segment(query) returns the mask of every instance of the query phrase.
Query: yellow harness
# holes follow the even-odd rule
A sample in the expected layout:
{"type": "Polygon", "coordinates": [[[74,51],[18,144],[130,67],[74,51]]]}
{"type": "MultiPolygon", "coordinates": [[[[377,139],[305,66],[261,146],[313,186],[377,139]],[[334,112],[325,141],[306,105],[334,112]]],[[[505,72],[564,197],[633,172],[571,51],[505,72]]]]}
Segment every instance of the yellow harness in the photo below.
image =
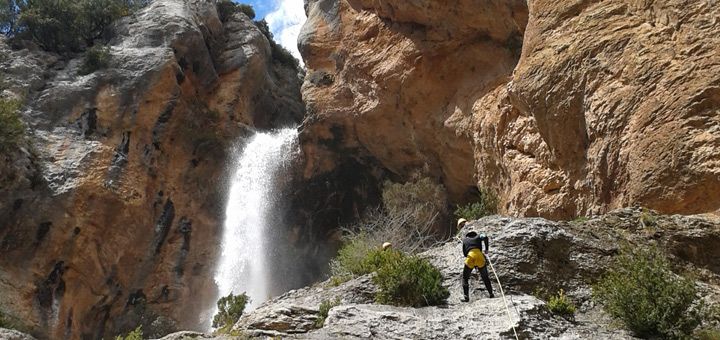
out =
{"type": "Polygon", "coordinates": [[[480,249],[474,248],[469,251],[468,255],[465,260],[465,264],[470,268],[474,268],[477,267],[481,268],[485,266],[486,264],[485,258],[484,255],[480,249]]]}

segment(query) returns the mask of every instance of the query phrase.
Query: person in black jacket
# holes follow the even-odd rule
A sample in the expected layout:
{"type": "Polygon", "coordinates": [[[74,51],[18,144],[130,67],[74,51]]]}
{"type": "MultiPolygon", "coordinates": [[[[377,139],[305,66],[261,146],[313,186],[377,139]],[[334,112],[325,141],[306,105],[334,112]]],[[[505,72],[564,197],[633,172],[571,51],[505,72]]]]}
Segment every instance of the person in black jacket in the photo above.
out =
{"type": "Polygon", "coordinates": [[[492,288],[487,268],[487,259],[482,249],[484,243],[485,251],[489,251],[489,241],[486,235],[477,233],[476,231],[469,231],[464,236],[462,240],[463,246],[463,254],[465,257],[462,280],[464,297],[463,302],[469,302],[469,279],[472,272],[475,268],[478,268],[482,279],[488,292],[490,298],[494,297],[492,288]]]}

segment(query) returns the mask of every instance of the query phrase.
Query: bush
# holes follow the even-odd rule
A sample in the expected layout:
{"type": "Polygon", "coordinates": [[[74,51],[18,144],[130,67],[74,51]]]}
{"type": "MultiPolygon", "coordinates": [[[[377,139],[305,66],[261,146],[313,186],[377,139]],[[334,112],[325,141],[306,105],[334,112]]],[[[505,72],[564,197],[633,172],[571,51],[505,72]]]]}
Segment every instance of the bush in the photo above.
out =
{"type": "Polygon", "coordinates": [[[394,212],[408,210],[415,210],[414,220],[410,223],[423,224],[429,221],[434,221],[446,212],[447,198],[444,187],[428,178],[423,178],[414,182],[410,182],[402,184],[397,183],[385,182],[382,195],[383,203],[386,210],[390,212],[394,212]]]}
{"type": "Polygon", "coordinates": [[[143,340],[143,333],[142,328],[143,327],[139,326],[138,327],[129,333],[125,336],[119,335],[114,339],[116,340],[143,340]]]}
{"type": "Polygon", "coordinates": [[[361,239],[366,243],[368,247],[378,247],[385,242],[390,242],[395,250],[399,250],[411,254],[417,253],[429,247],[438,242],[439,238],[437,234],[434,230],[433,219],[422,222],[416,222],[418,211],[424,209],[420,206],[403,210],[390,212],[382,209],[372,209],[366,212],[363,218],[359,221],[353,224],[343,228],[344,238],[346,243],[356,239],[361,239]]]}
{"type": "Polygon", "coordinates": [[[248,16],[250,19],[254,19],[256,15],[254,10],[252,6],[247,4],[240,4],[236,3],[231,0],[221,0],[217,2],[217,9],[219,17],[222,22],[226,22],[235,14],[241,12],[248,16]]]}
{"type": "Polygon", "coordinates": [[[13,4],[11,12],[2,15],[4,21],[0,25],[9,36],[18,34],[29,37],[45,50],[59,52],[77,52],[94,44],[95,40],[102,38],[108,28],[115,20],[128,15],[147,4],[147,0],[10,0],[13,4]]]}
{"type": "Polygon", "coordinates": [[[384,251],[380,248],[371,246],[364,237],[360,236],[355,238],[344,244],[339,251],[337,256],[331,262],[331,271],[334,277],[347,279],[375,272],[386,263],[392,260],[400,254],[399,252],[389,251],[384,251]]]}
{"type": "Polygon", "coordinates": [[[276,43],[267,23],[264,19],[259,21],[254,21],[257,28],[265,35],[268,40],[270,44],[272,57],[274,61],[276,61],[284,65],[291,67],[295,69],[299,69],[299,61],[286,49],[282,46],[276,43]]]}
{"type": "Polygon", "coordinates": [[[442,273],[426,260],[416,256],[401,256],[385,263],[378,269],[377,274],[373,279],[380,289],[376,296],[376,302],[401,306],[418,307],[443,304],[450,295],[448,290],[442,286],[442,273]]]}
{"type": "Polygon", "coordinates": [[[656,247],[644,249],[623,249],[613,265],[605,275],[593,288],[594,297],[610,315],[621,320],[630,330],[641,337],[685,338],[702,322],[702,307],[694,307],[697,297],[693,280],[673,274],[669,261],[656,247]]]}
{"type": "Polygon", "coordinates": [[[108,47],[100,46],[94,46],[89,49],[85,52],[83,63],[78,74],[85,75],[95,72],[95,71],[109,67],[111,58],[110,50],[108,47]]]}
{"type": "Polygon", "coordinates": [[[7,320],[3,312],[1,310],[0,313],[0,328],[5,328],[9,329],[12,328],[9,320],[7,320]]]}
{"type": "Polygon", "coordinates": [[[378,273],[373,279],[380,289],[375,301],[380,303],[407,306],[417,306],[435,305],[443,303],[450,294],[442,285],[442,273],[426,260],[415,256],[408,256],[399,251],[393,250],[384,250],[371,246],[362,238],[358,237],[345,244],[340,250],[337,257],[331,261],[331,268],[333,275],[333,283],[338,284],[354,277],[375,272],[378,273]]]}
{"type": "Polygon", "coordinates": [[[704,329],[697,331],[694,338],[700,340],[720,340],[720,329],[704,329]]]}
{"type": "Polygon", "coordinates": [[[560,289],[557,295],[554,295],[550,297],[547,304],[548,308],[552,313],[557,315],[569,317],[573,317],[576,310],[575,306],[569,298],[565,295],[564,290],[560,289]]]}
{"type": "Polygon", "coordinates": [[[213,319],[212,327],[216,328],[221,333],[226,333],[230,331],[232,327],[242,315],[246,306],[249,301],[249,297],[244,293],[237,295],[233,295],[232,293],[227,296],[220,298],[217,303],[218,312],[213,319]]]}
{"type": "Polygon", "coordinates": [[[319,306],[319,310],[318,317],[315,322],[315,328],[322,328],[323,324],[329,313],[330,309],[339,305],[340,305],[340,300],[341,299],[337,298],[333,301],[327,300],[323,300],[319,306]]]}
{"type": "Polygon", "coordinates": [[[19,115],[20,102],[13,99],[4,99],[0,98],[0,152],[8,151],[16,147],[23,139],[25,132],[24,126],[19,115]]]}
{"type": "Polygon", "coordinates": [[[478,201],[462,206],[458,206],[454,213],[457,219],[462,218],[468,220],[475,220],[485,216],[493,215],[497,213],[498,199],[497,195],[491,191],[481,188],[478,201]]]}

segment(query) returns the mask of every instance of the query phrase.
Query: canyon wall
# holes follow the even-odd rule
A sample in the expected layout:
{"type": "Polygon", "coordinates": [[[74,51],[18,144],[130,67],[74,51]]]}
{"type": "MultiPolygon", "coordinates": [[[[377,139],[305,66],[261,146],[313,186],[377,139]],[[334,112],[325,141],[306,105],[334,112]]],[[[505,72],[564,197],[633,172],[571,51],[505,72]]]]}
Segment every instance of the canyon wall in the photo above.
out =
{"type": "Polygon", "coordinates": [[[233,147],[242,147],[242,140],[256,129],[297,125],[304,114],[297,66],[273,59],[270,41],[246,15],[239,13],[221,23],[213,1],[156,0],[137,14],[122,20],[113,29],[117,35],[110,41],[111,67],[86,75],[78,75],[82,56],[70,60],[32,48],[12,50],[4,40],[0,46],[5,57],[0,64],[8,86],[5,94],[27,98],[22,117],[29,128],[28,142],[22,148],[2,154],[0,176],[0,306],[8,318],[41,338],[100,339],[143,325],[146,336],[160,336],[175,329],[198,329],[209,324],[204,312],[214,304],[216,291],[212,278],[219,249],[224,209],[227,167],[233,147]]]}
{"type": "Polygon", "coordinates": [[[309,108],[301,137],[304,152],[309,156],[303,174],[310,179],[332,171],[350,158],[361,163],[376,163],[396,180],[410,180],[418,175],[432,177],[447,187],[453,203],[469,202],[480,187],[498,193],[501,213],[560,219],[605,212],[613,208],[632,205],[646,206],[665,213],[706,213],[720,209],[720,53],[718,37],[720,10],[709,1],[686,2],[677,0],[651,1],[482,1],[310,0],[305,2],[309,18],[298,41],[308,69],[302,92],[309,108]]]}

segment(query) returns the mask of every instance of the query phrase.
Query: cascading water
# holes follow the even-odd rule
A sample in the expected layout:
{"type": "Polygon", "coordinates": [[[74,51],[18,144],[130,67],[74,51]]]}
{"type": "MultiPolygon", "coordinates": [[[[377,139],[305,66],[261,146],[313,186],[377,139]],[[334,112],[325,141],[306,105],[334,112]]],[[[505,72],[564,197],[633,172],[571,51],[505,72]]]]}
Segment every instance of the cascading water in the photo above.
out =
{"type": "Polygon", "coordinates": [[[271,233],[271,221],[275,221],[274,207],[280,203],[277,196],[279,191],[277,178],[290,163],[296,154],[298,134],[296,129],[284,129],[274,133],[259,133],[252,137],[236,159],[234,175],[230,180],[230,187],[223,233],[221,257],[216,271],[215,280],[219,290],[219,296],[246,292],[251,300],[245,311],[253,310],[261,303],[267,300],[271,291],[271,271],[269,267],[269,259],[276,245],[269,243],[268,237],[271,233]]]}

